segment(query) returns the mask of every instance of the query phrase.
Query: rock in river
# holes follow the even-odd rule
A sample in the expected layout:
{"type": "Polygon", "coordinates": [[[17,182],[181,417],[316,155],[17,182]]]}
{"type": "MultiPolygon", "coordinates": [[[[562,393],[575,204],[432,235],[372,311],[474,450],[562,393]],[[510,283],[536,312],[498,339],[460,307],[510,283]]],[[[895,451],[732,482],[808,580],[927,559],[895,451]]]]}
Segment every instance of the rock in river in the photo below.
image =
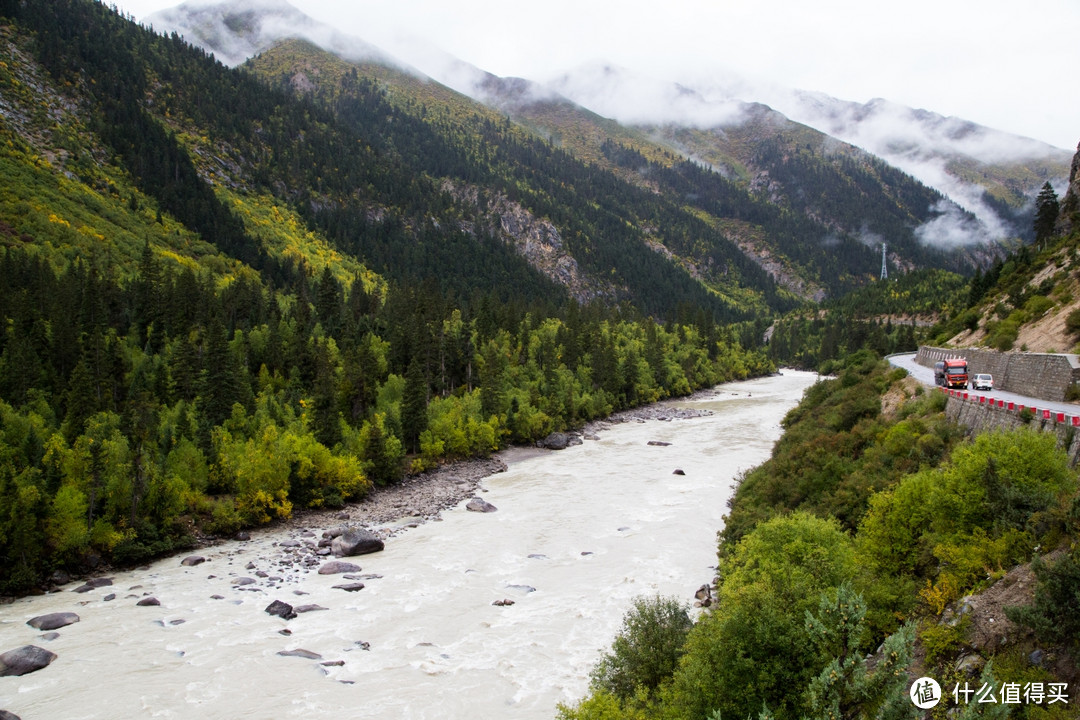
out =
{"type": "Polygon", "coordinates": [[[374,533],[362,528],[350,528],[333,539],[332,548],[333,554],[337,557],[353,556],[377,552],[384,549],[384,541],[374,533]]]}
{"type": "Polygon", "coordinates": [[[581,445],[582,441],[581,437],[575,434],[560,432],[553,432],[535,444],[539,447],[554,450],[563,450],[570,446],[581,445]]]}
{"type": "Polygon", "coordinates": [[[279,651],[277,654],[281,656],[292,657],[299,657],[314,660],[320,660],[323,658],[320,654],[301,648],[285,651],[279,651]]]}
{"type": "Polygon", "coordinates": [[[96,588],[110,586],[113,584],[112,578],[93,578],[81,586],[73,590],[73,592],[80,593],[84,593],[96,588]]]}
{"type": "Polygon", "coordinates": [[[0,676],[21,676],[41,669],[47,666],[57,658],[56,654],[42,648],[31,645],[27,645],[0,654],[0,676]]]}
{"type": "Polygon", "coordinates": [[[275,600],[270,605],[265,608],[265,612],[271,615],[278,616],[286,620],[290,620],[296,617],[297,615],[293,607],[289,604],[279,600],[275,600]]]}
{"type": "Polygon", "coordinates": [[[331,586],[335,589],[340,589],[344,590],[348,592],[356,592],[365,588],[364,582],[351,582],[353,583],[348,583],[331,586]]]}
{"type": "Polygon", "coordinates": [[[346,573],[359,572],[363,569],[359,566],[349,562],[335,560],[323,564],[318,570],[318,574],[325,575],[346,573]]]}
{"type": "Polygon", "coordinates": [[[466,505],[466,509],[470,511],[488,513],[497,511],[496,506],[478,497],[473,497],[466,505]]]}
{"type": "Polygon", "coordinates": [[[27,624],[37,629],[46,631],[58,629],[80,621],[80,617],[76,613],[70,612],[58,612],[35,617],[26,622],[27,624]]]}

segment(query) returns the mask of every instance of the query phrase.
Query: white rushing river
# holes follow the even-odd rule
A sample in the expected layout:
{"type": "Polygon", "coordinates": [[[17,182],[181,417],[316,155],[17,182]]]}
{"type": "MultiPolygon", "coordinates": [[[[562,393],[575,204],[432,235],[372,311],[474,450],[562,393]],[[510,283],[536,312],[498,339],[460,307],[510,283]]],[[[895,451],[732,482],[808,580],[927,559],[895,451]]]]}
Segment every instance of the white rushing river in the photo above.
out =
{"type": "Polygon", "coordinates": [[[433,521],[390,538],[383,552],[351,559],[373,576],[358,593],[333,588],[343,577],[296,573],[270,588],[268,578],[243,588],[232,581],[253,574],[248,562],[273,574],[281,532],[258,531],[249,542],[231,542],[199,551],[208,561],[195,567],[181,567],[179,556],[114,576],[114,585],[77,595],[74,584],[54,593],[0,606],[0,653],[31,643],[59,655],[49,667],[21,677],[0,677],[0,706],[26,720],[153,718],[343,720],[347,718],[554,718],[557,703],[573,703],[586,693],[590,668],[609,646],[633,597],[659,593],[692,602],[695,589],[713,579],[717,534],[738,474],[766,460],[781,432],[779,422],[817,376],[786,370],[783,375],[720,386],[712,396],[670,404],[714,411],[702,418],[617,424],[582,445],[513,460],[507,472],[484,479],[482,497],[499,509],[492,513],[466,512],[463,503],[433,521]],[[82,619],[48,641],[25,621],[52,612],[76,612],[82,619]],[[328,610],[307,612],[287,622],[263,611],[275,598],[294,605],[315,603],[328,610]],[[277,654],[296,648],[319,654],[321,660],[277,654]],[[135,606],[147,594],[160,599],[160,606],[135,606]]]}

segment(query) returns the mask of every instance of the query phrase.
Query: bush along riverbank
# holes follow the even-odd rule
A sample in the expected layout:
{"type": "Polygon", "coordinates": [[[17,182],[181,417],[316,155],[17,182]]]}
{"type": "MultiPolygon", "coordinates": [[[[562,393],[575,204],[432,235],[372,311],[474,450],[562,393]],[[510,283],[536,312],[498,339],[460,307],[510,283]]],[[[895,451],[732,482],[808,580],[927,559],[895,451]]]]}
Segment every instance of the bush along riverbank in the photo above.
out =
{"type": "Polygon", "coordinates": [[[686,606],[671,598],[645,598],[628,613],[621,632],[592,674],[591,693],[576,705],[560,708],[561,720],[712,718],[879,718],[924,716],[908,696],[914,679],[933,677],[942,688],[940,702],[926,713],[934,718],[1001,717],[1076,718],[1077,697],[1075,603],[1080,594],[1077,542],[1080,526],[1077,475],[1049,436],[1025,430],[968,437],[943,417],[943,400],[867,353],[859,353],[837,368],[837,377],[814,385],[783,421],[785,432],[768,462],[744,474],[719,539],[715,602],[691,625],[686,606]],[[983,690],[983,702],[962,689],[983,690]]]}

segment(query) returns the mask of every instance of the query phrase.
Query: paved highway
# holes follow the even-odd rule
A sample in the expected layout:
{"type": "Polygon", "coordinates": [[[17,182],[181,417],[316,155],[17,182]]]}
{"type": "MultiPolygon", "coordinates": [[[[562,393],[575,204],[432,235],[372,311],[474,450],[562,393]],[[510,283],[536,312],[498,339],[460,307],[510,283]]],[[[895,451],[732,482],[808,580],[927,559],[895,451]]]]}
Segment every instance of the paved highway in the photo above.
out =
{"type": "MultiPolygon", "coordinates": [[[[968,390],[969,396],[977,399],[980,395],[986,396],[987,400],[1003,400],[1027,407],[1034,407],[1040,410],[1047,409],[1055,413],[1061,412],[1071,415],[1080,415],[1080,404],[1061,401],[1057,402],[1024,396],[1017,393],[995,390],[989,392],[968,390]]],[[[892,365],[905,369],[911,376],[926,385],[935,387],[933,369],[915,363],[916,352],[890,356],[887,358],[892,365]]]]}

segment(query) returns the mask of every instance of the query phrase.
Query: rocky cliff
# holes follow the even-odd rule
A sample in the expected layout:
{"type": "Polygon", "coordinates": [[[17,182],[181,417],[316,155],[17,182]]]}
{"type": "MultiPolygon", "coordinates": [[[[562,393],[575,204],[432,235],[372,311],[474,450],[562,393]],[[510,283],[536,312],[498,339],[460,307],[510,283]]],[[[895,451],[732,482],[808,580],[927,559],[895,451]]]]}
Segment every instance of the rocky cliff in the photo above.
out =
{"type": "Polygon", "coordinates": [[[1080,227],[1080,144],[1078,144],[1077,152],[1072,161],[1068,188],[1061,203],[1060,212],[1056,229],[1061,234],[1068,234],[1080,227]]]}

